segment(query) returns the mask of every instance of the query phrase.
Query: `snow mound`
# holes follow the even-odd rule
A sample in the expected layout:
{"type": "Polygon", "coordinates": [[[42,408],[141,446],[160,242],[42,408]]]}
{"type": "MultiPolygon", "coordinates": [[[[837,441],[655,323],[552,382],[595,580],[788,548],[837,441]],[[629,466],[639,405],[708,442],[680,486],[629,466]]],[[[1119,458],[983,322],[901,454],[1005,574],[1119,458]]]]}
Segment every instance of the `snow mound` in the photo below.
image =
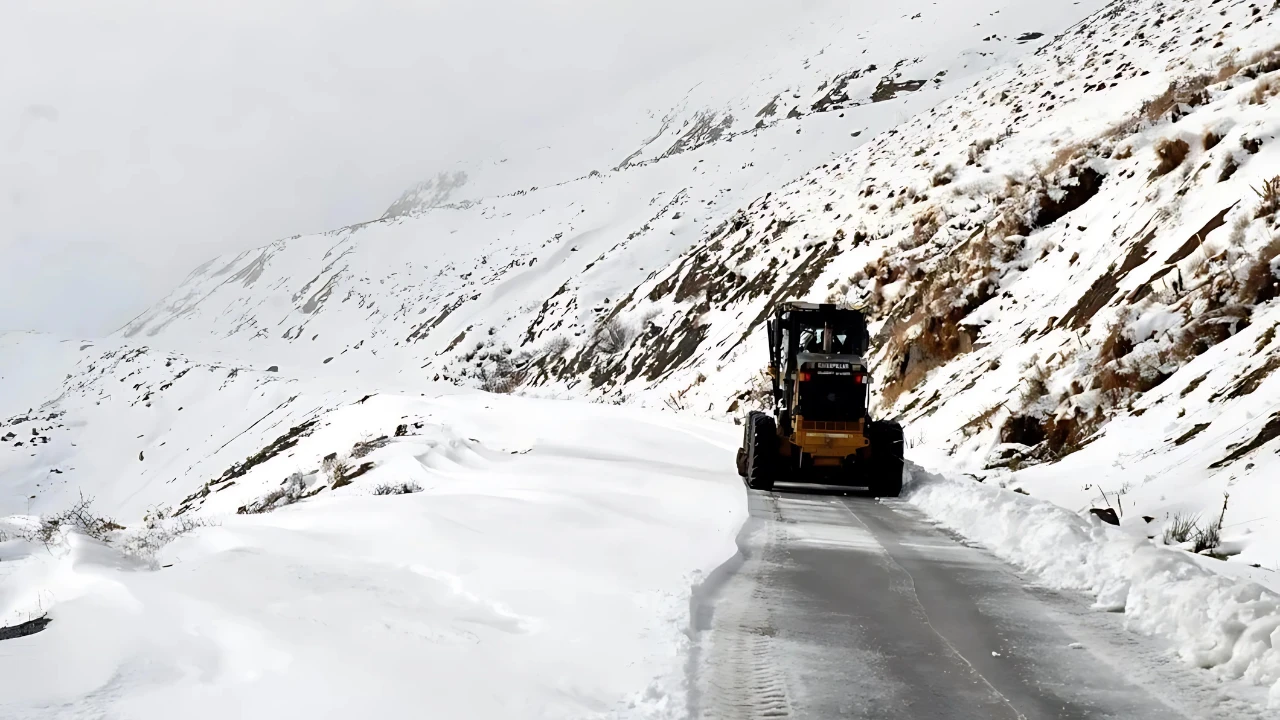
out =
{"type": "Polygon", "coordinates": [[[46,616],[52,621],[37,634],[2,641],[0,717],[261,718],[297,717],[674,718],[682,714],[692,588],[737,550],[734,539],[746,513],[744,494],[727,458],[738,437],[733,426],[610,405],[548,401],[472,392],[427,395],[366,391],[349,378],[342,382],[207,365],[176,355],[115,346],[85,353],[81,370],[40,413],[5,421],[15,438],[0,445],[0,494],[12,515],[0,517],[0,627],[13,627],[46,616]],[[40,536],[41,519],[63,512],[81,496],[95,498],[87,530],[72,522],[40,536]]]}
{"type": "Polygon", "coordinates": [[[1054,504],[989,485],[937,475],[912,465],[903,498],[920,508],[941,525],[985,546],[999,557],[1027,571],[1052,588],[1089,592],[1096,597],[1095,608],[1124,613],[1130,630],[1169,639],[1183,660],[1226,677],[1270,687],[1270,706],[1280,709],[1280,596],[1254,582],[1220,575],[1202,566],[1195,556],[1138,539],[1091,516],[1083,517],[1054,504]]]}

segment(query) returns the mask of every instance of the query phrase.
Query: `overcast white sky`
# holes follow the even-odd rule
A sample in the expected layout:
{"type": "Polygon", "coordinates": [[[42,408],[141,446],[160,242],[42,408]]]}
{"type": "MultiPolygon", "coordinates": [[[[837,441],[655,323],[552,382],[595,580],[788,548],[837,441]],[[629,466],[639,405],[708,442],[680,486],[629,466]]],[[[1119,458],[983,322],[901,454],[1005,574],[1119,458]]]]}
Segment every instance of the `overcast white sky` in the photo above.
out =
{"type": "Polygon", "coordinates": [[[550,138],[575,119],[705,52],[747,52],[753,40],[815,0],[434,0],[62,0],[0,4],[0,331],[30,329],[83,337],[110,332],[171,290],[189,270],[215,254],[257,246],[281,236],[324,230],[377,217],[406,186],[458,161],[493,157],[497,139],[550,138]]]}

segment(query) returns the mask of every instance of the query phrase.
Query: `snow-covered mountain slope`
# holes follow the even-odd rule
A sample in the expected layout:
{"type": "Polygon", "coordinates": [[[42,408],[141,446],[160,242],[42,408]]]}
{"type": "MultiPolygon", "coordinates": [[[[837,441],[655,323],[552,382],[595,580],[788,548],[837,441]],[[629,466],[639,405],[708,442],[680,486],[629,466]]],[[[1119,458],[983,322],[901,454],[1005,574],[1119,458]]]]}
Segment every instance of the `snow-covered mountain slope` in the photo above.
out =
{"type": "MultiPolygon", "coordinates": [[[[554,158],[538,164],[542,175],[507,195],[474,197],[466,193],[487,186],[476,171],[462,185],[454,169],[411,190],[380,220],[316,236],[290,238],[238,256],[213,260],[197,269],[171,296],[127,326],[124,336],[169,347],[209,352],[234,345],[236,357],[316,367],[328,358],[352,368],[383,365],[421,377],[456,377],[475,372],[474,350],[478,342],[539,352],[557,335],[581,348],[588,343],[597,321],[634,287],[692,247],[698,247],[741,206],[967,86],[991,66],[1030,51],[1090,11],[1090,2],[1047,10],[1037,3],[976,1],[959,7],[847,7],[772,47],[752,48],[737,65],[692,68],[703,80],[667,118],[644,128],[645,138],[598,155],[606,163],[576,177],[559,177],[554,158]],[[735,117],[728,126],[698,119],[735,117]]],[[[599,134],[622,137],[608,112],[569,125],[584,143],[599,134]]]]}
{"type": "Polygon", "coordinates": [[[1280,11],[1274,4],[1218,2],[1120,2],[1043,50],[782,189],[754,201],[717,234],[634,289],[614,311],[624,325],[646,328],[624,351],[550,365],[553,377],[587,376],[600,394],[640,399],[657,397],[691,410],[731,414],[752,401],[751,380],[765,362],[761,324],[772,301],[789,296],[863,304],[878,322],[875,360],[884,411],[902,417],[912,441],[933,463],[1014,484],[1074,508],[1121,504],[1125,523],[1158,536],[1175,513],[1199,514],[1202,527],[1222,518],[1232,562],[1280,570],[1280,521],[1261,509],[1280,502],[1271,484],[1280,389],[1275,383],[1277,200],[1280,55],[1275,48],[1280,11]],[[654,366],[681,368],[672,374],[646,374],[654,366]]]}

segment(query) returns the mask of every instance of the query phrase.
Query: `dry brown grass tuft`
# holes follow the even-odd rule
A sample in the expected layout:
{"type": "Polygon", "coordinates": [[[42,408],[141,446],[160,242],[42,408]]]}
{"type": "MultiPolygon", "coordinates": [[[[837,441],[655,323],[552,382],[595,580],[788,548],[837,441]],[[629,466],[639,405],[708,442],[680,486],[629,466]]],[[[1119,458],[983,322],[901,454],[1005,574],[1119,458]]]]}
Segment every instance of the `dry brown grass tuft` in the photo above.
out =
{"type": "Polygon", "coordinates": [[[1164,119],[1166,115],[1170,115],[1172,119],[1176,119],[1179,113],[1179,108],[1184,105],[1195,107],[1208,103],[1209,99],[1206,88],[1216,81],[1213,75],[1204,74],[1178,80],[1170,84],[1163,93],[1145,104],[1141,112],[1148,122],[1157,123],[1164,119]]]}
{"type": "Polygon", "coordinates": [[[1242,302],[1257,304],[1265,302],[1280,296],[1280,286],[1271,265],[1280,253],[1280,236],[1276,236],[1250,260],[1244,278],[1238,290],[1239,296],[1242,302]]]}
{"type": "Polygon", "coordinates": [[[1119,361],[1133,351],[1134,346],[1124,333],[1125,323],[1118,321],[1110,326],[1099,351],[1098,360],[1103,363],[1113,363],[1119,361]]]}
{"type": "Polygon", "coordinates": [[[1078,141],[1064,146],[1057,151],[1046,166],[1042,169],[1042,174],[1047,175],[1051,175],[1061,168],[1067,165],[1073,160],[1086,154],[1087,143],[1083,141],[1078,141]]]}
{"type": "Polygon", "coordinates": [[[920,323],[921,332],[914,338],[908,335],[915,323],[900,323],[895,329],[889,340],[886,355],[890,360],[891,370],[881,390],[882,402],[887,406],[892,405],[902,395],[918,386],[930,371],[973,349],[974,338],[969,330],[961,326],[956,318],[944,317],[931,317],[920,323]]]}
{"type": "Polygon", "coordinates": [[[1272,78],[1263,78],[1258,81],[1248,99],[1249,104],[1256,105],[1262,105],[1267,103],[1270,98],[1274,97],[1280,93],[1280,82],[1272,78]]]}
{"type": "Polygon", "coordinates": [[[912,235],[910,240],[902,249],[911,249],[922,245],[930,241],[937,233],[945,220],[940,209],[935,206],[931,206],[923,211],[914,218],[912,235]]]}
{"type": "Polygon", "coordinates": [[[1205,131],[1202,137],[1202,148],[1207,151],[1218,145],[1224,137],[1214,130],[1210,129],[1205,131]]]}
{"type": "Polygon", "coordinates": [[[1005,407],[1005,402],[1001,402],[986,409],[973,418],[960,429],[966,437],[991,428],[995,417],[1005,407]]]}
{"type": "Polygon", "coordinates": [[[1275,215],[1280,208],[1280,175],[1263,182],[1262,189],[1254,189],[1259,198],[1259,205],[1255,212],[1254,218],[1258,219],[1275,215]]]}
{"type": "Polygon", "coordinates": [[[1159,161],[1153,173],[1153,177],[1166,175],[1181,166],[1190,152],[1190,146],[1186,141],[1179,138],[1175,139],[1164,138],[1155,143],[1154,150],[1159,161]]]}

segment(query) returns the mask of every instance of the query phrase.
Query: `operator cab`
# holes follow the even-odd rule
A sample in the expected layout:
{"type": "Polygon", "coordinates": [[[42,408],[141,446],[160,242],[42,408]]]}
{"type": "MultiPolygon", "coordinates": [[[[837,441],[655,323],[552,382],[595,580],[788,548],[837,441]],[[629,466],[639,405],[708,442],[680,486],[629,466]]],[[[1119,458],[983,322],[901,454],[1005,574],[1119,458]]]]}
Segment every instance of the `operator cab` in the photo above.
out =
{"type": "Polygon", "coordinates": [[[806,421],[849,422],[867,418],[869,374],[863,357],[869,345],[869,336],[862,313],[828,304],[792,302],[784,304],[770,328],[779,383],[777,398],[785,431],[790,432],[791,417],[803,417],[806,421]]]}

